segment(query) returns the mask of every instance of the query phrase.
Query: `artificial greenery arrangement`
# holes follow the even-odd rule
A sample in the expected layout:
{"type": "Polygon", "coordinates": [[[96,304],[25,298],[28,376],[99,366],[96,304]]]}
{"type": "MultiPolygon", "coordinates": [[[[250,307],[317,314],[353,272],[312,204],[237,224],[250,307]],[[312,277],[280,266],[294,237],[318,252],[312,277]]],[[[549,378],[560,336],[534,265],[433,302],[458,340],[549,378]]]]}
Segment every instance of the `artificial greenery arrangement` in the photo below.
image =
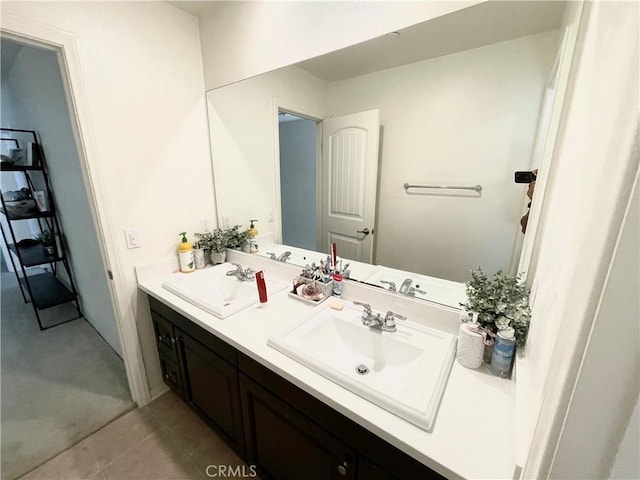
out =
{"type": "Polygon", "coordinates": [[[197,244],[199,248],[203,248],[208,254],[213,252],[218,253],[225,252],[227,247],[227,236],[224,230],[217,228],[213,232],[199,233],[195,233],[195,235],[198,239],[197,244]]]}
{"type": "Polygon", "coordinates": [[[42,243],[43,246],[53,246],[55,243],[55,241],[51,231],[47,230],[45,230],[36,236],[36,240],[37,240],[42,243]]]}
{"type": "Polygon", "coordinates": [[[53,234],[50,230],[44,230],[36,236],[36,240],[40,242],[46,254],[51,256],[55,256],[56,252],[56,243],[55,238],[53,234]]]}
{"type": "Polygon", "coordinates": [[[241,225],[235,225],[234,227],[224,230],[217,228],[212,232],[202,233],[195,233],[195,235],[198,239],[196,243],[199,248],[202,248],[209,253],[214,252],[219,253],[224,252],[227,248],[236,249],[240,249],[248,242],[249,236],[249,230],[240,231],[241,225]]]}
{"type": "Polygon", "coordinates": [[[227,248],[236,249],[242,249],[248,242],[250,234],[248,229],[243,231],[240,230],[241,226],[236,224],[235,226],[225,231],[227,238],[227,248]]]}
{"type": "Polygon", "coordinates": [[[479,266],[477,270],[471,270],[472,280],[466,283],[467,302],[460,304],[470,313],[476,312],[478,316],[478,324],[482,327],[495,333],[502,328],[509,326],[515,329],[516,345],[520,347],[524,346],[528,332],[530,319],[529,292],[521,279],[520,275],[514,277],[506,275],[500,270],[490,280],[479,266]]]}

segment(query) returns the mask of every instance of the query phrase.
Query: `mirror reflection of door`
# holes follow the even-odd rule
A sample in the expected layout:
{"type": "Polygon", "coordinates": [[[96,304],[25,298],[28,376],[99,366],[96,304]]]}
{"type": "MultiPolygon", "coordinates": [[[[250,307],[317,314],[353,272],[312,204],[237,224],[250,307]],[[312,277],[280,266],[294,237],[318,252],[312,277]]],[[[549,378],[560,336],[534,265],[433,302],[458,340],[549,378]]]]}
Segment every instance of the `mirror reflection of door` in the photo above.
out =
{"type": "Polygon", "coordinates": [[[281,110],[278,115],[279,133],[281,217],[282,218],[282,244],[328,253],[330,244],[335,241],[340,256],[369,263],[373,261],[373,240],[377,185],[379,115],[377,109],[328,119],[321,122],[281,110]],[[322,159],[318,158],[318,133],[322,129],[323,135],[322,159]]]}
{"type": "Polygon", "coordinates": [[[327,246],[335,242],[340,256],[362,262],[373,263],[373,236],[375,228],[379,134],[379,110],[371,110],[362,112],[326,119],[323,124],[323,139],[321,236],[322,246],[327,246]]]}

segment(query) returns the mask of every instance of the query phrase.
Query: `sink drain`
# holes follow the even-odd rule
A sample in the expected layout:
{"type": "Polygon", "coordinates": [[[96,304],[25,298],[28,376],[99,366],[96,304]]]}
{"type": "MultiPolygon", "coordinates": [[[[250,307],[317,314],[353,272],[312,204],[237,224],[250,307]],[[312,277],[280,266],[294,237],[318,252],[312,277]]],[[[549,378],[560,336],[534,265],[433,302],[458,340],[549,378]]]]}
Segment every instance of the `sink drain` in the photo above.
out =
{"type": "Polygon", "coordinates": [[[366,365],[362,364],[356,366],[356,372],[360,375],[366,375],[368,372],[369,374],[369,369],[366,365]]]}

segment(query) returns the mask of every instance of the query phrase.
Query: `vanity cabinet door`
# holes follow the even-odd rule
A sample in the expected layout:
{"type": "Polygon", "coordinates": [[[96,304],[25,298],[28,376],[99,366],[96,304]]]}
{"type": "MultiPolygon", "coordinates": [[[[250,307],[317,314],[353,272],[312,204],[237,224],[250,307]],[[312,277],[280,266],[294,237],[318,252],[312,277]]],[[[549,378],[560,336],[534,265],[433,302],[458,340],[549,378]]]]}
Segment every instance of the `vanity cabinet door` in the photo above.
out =
{"type": "Polygon", "coordinates": [[[240,404],[238,375],[237,368],[180,330],[176,329],[184,375],[185,399],[192,409],[208,424],[222,436],[225,440],[240,456],[244,458],[244,442],[240,404]]]}
{"type": "Polygon", "coordinates": [[[159,358],[161,371],[163,378],[165,384],[169,386],[171,390],[175,392],[180,398],[184,399],[182,378],[180,370],[177,364],[166,355],[159,351],[159,358]]]}
{"type": "Polygon", "coordinates": [[[240,383],[247,452],[247,463],[258,465],[258,475],[263,479],[286,480],[330,480],[355,479],[356,453],[335,437],[284,402],[241,373],[240,383]]]}

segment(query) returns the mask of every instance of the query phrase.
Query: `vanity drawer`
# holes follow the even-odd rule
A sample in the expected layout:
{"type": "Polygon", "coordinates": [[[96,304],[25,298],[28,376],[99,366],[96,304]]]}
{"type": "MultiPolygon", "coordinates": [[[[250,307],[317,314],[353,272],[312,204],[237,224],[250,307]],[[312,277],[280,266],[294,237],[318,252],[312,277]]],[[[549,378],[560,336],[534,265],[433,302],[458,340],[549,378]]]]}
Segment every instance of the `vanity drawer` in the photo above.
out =
{"type": "MultiPolygon", "coordinates": [[[[236,349],[210,332],[200,327],[193,322],[153,297],[148,295],[148,298],[152,318],[157,318],[158,316],[167,323],[172,324],[192,337],[198,339],[199,342],[231,364],[237,366],[238,361],[236,349]]],[[[173,351],[177,362],[177,355],[174,343],[173,351]]]]}

